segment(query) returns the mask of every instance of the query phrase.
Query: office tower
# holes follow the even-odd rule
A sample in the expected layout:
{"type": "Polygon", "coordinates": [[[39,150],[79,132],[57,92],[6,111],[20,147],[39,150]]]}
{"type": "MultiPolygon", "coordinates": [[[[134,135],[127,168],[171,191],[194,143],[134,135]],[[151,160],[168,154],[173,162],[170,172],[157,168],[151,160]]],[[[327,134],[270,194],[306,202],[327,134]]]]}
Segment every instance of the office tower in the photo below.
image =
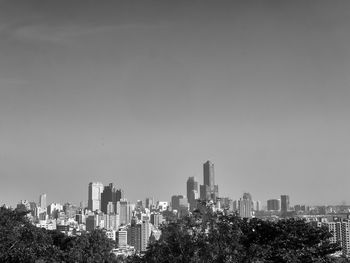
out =
{"type": "Polygon", "coordinates": [[[149,221],[147,220],[143,220],[142,222],[138,223],[136,217],[132,217],[131,224],[128,230],[128,240],[129,238],[128,244],[134,247],[137,252],[146,251],[147,246],[149,242],[149,238],[151,234],[151,225],[149,221]]]}
{"type": "Polygon", "coordinates": [[[128,241],[127,241],[129,245],[134,247],[136,249],[134,250],[140,251],[141,230],[141,227],[139,223],[138,225],[138,220],[136,216],[134,214],[131,219],[130,227],[128,227],[128,236],[127,234],[128,241]]]}
{"type": "Polygon", "coordinates": [[[145,201],[145,207],[151,210],[152,209],[154,209],[155,204],[154,197],[147,197],[145,201]]]}
{"type": "Polygon", "coordinates": [[[289,196],[287,195],[281,195],[281,216],[284,217],[285,217],[289,209],[289,196]]]}
{"type": "MultiPolygon", "coordinates": [[[[101,194],[101,211],[105,213],[107,213],[107,207],[109,202],[110,202],[115,206],[117,201],[118,201],[121,199],[117,200],[117,190],[113,183],[111,183],[107,186],[104,186],[103,192],[101,194]]],[[[115,211],[115,208],[114,209],[115,211]]]]}
{"type": "Polygon", "coordinates": [[[183,198],[179,198],[179,199],[178,216],[181,217],[188,215],[189,211],[189,207],[188,200],[186,197],[181,197],[183,198]]]}
{"type": "Polygon", "coordinates": [[[103,191],[103,184],[99,182],[90,182],[88,188],[88,209],[92,211],[101,210],[101,195],[103,191]]]}
{"type": "Polygon", "coordinates": [[[122,247],[126,247],[127,245],[127,231],[125,230],[119,230],[118,233],[117,243],[119,248],[122,247]]]}
{"type": "Polygon", "coordinates": [[[103,214],[104,221],[104,225],[105,229],[110,230],[116,231],[119,227],[119,215],[117,214],[103,214]]]}
{"type": "Polygon", "coordinates": [[[106,215],[107,214],[114,214],[116,211],[116,204],[115,204],[112,202],[108,202],[107,207],[106,215]]]}
{"type": "Polygon", "coordinates": [[[141,251],[146,251],[147,246],[148,246],[150,234],[151,234],[151,226],[149,220],[143,220],[141,224],[141,243],[140,245],[141,251]]]}
{"type": "Polygon", "coordinates": [[[48,213],[48,215],[53,218],[56,218],[57,220],[58,214],[59,212],[63,210],[63,206],[61,204],[57,203],[52,203],[47,207],[48,213]]]}
{"type": "Polygon", "coordinates": [[[136,204],[136,208],[142,209],[143,208],[143,204],[142,200],[137,200],[136,204]]]}
{"type": "Polygon", "coordinates": [[[212,162],[208,161],[207,162],[203,164],[203,170],[204,184],[200,186],[200,199],[203,200],[212,200],[215,202],[218,196],[218,185],[215,185],[214,165],[212,162]]]}
{"type": "Polygon", "coordinates": [[[341,244],[342,238],[342,222],[340,221],[336,222],[324,222],[323,221],[322,226],[326,226],[328,228],[328,232],[329,232],[333,235],[329,238],[330,242],[331,243],[337,243],[341,244]]]}
{"type": "Polygon", "coordinates": [[[262,203],[258,200],[254,202],[254,211],[260,211],[262,209],[261,204],[262,203]]]}
{"type": "Polygon", "coordinates": [[[97,218],[96,219],[95,215],[90,215],[86,217],[86,230],[90,232],[94,230],[97,226],[98,225],[97,218]]]}
{"type": "Polygon", "coordinates": [[[117,202],[117,207],[119,207],[119,211],[120,223],[122,225],[126,225],[130,223],[131,221],[132,215],[135,208],[135,204],[133,204],[129,203],[126,199],[124,199],[117,202]]]}
{"type": "Polygon", "coordinates": [[[350,254],[350,222],[341,222],[341,242],[342,252],[343,256],[349,256],[350,254]]]}
{"type": "Polygon", "coordinates": [[[36,202],[29,202],[30,209],[31,213],[30,213],[34,218],[35,214],[35,210],[37,209],[37,205],[36,202]]]}
{"type": "Polygon", "coordinates": [[[116,202],[121,201],[119,200],[125,199],[125,195],[123,190],[121,189],[117,189],[116,192],[116,202]]]}
{"type": "Polygon", "coordinates": [[[270,211],[279,211],[280,209],[280,200],[276,199],[271,199],[267,200],[267,210],[270,211]]]}
{"type": "Polygon", "coordinates": [[[39,197],[39,206],[42,210],[43,212],[47,210],[46,195],[47,194],[41,194],[39,197]]]}
{"type": "Polygon", "coordinates": [[[180,206],[180,199],[184,198],[183,197],[182,195],[175,195],[171,197],[171,204],[172,210],[179,210],[180,206]]]}
{"type": "Polygon", "coordinates": [[[152,213],[150,217],[150,221],[154,226],[154,227],[158,228],[159,226],[159,225],[163,223],[163,218],[162,214],[158,213],[152,213]]]}
{"type": "Polygon", "coordinates": [[[239,200],[234,200],[232,203],[232,210],[234,211],[238,211],[239,209],[239,200]]]}
{"type": "Polygon", "coordinates": [[[239,200],[239,215],[243,218],[251,218],[252,216],[252,204],[253,204],[251,195],[248,193],[244,193],[243,196],[244,197],[239,200]]]}
{"type": "Polygon", "coordinates": [[[118,202],[120,204],[119,208],[120,206],[120,223],[121,225],[125,225],[128,224],[128,202],[126,200],[122,200],[118,202]]]}
{"type": "Polygon", "coordinates": [[[197,203],[196,199],[198,199],[198,183],[195,179],[195,177],[189,177],[187,181],[187,195],[188,201],[190,205],[190,210],[192,211],[197,207],[197,203]]]}

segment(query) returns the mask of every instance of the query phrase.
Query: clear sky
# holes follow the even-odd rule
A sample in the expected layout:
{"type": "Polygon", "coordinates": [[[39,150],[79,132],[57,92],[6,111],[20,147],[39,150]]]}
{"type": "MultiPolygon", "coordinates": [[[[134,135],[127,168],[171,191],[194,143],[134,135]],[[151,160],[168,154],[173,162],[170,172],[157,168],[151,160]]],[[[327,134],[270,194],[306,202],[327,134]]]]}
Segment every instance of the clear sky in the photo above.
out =
{"type": "Polygon", "coordinates": [[[248,190],[256,201],[277,198],[282,194],[289,194],[291,203],[322,204],[350,203],[350,5],[349,1],[150,1],[70,1],[9,1],[0,0],[0,202],[13,205],[22,199],[37,201],[40,193],[47,193],[48,202],[87,201],[87,190],[89,181],[114,182],[125,191],[127,198],[133,201],[151,196],[161,200],[169,200],[172,194],[186,194],[185,184],[188,176],[196,176],[199,183],[203,182],[202,165],[207,159],[215,163],[215,171],[220,195],[237,199],[248,190]]]}

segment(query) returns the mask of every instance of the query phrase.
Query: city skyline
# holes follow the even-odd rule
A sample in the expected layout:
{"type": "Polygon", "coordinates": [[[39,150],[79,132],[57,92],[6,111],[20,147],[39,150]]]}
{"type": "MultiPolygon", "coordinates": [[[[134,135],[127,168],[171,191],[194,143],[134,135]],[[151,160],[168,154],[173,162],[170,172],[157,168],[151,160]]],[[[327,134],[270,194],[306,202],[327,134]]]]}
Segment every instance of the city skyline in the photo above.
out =
{"type": "MultiPolygon", "coordinates": [[[[234,202],[233,207],[238,206],[238,210],[244,209],[239,213],[245,215],[242,217],[248,217],[249,211],[253,211],[253,207],[257,206],[257,211],[262,210],[271,211],[280,211],[283,218],[290,209],[294,209],[293,206],[298,207],[303,207],[344,205],[344,203],[340,204],[331,204],[329,203],[313,205],[307,202],[290,204],[289,195],[280,195],[280,199],[271,199],[263,200],[267,204],[262,206],[262,201],[258,198],[254,200],[249,192],[243,193],[243,198],[235,198],[231,196],[220,196],[218,193],[218,185],[215,185],[215,176],[214,163],[209,160],[203,163],[203,184],[202,194],[199,193],[198,183],[195,177],[188,177],[186,184],[186,191],[187,195],[177,194],[173,195],[168,199],[159,199],[152,197],[137,198],[137,200],[132,200],[125,198],[125,193],[123,189],[117,189],[115,184],[111,182],[106,185],[100,182],[88,182],[87,202],[79,201],[79,208],[85,208],[91,211],[100,211],[104,213],[114,212],[120,209],[120,205],[124,203],[129,205],[136,206],[144,204],[146,208],[149,208],[151,198],[153,205],[161,205],[165,202],[172,209],[178,210],[181,204],[184,205],[185,210],[191,211],[197,207],[198,200],[205,201],[214,201],[214,203],[220,202],[224,200],[234,202]],[[246,199],[246,205],[240,204],[246,199]],[[169,202],[164,200],[172,200],[169,202]]],[[[42,209],[46,209],[46,201],[47,193],[43,193],[39,195],[38,206],[42,209]]],[[[17,202],[17,206],[23,202],[35,203],[35,201],[24,199],[17,202]]],[[[57,206],[57,200],[50,204],[57,206]]],[[[66,204],[73,204],[67,200],[66,204]]]]}
{"type": "Polygon", "coordinates": [[[201,185],[202,165],[207,159],[215,163],[215,182],[219,187],[220,196],[229,196],[236,199],[247,191],[260,200],[274,199],[283,194],[289,194],[292,203],[329,204],[350,203],[347,186],[350,182],[350,124],[348,120],[350,109],[350,55],[349,14],[350,2],[340,1],[262,1],[125,1],[45,1],[31,0],[20,2],[1,0],[0,5],[0,177],[0,201],[13,206],[21,199],[37,200],[39,193],[47,193],[47,201],[78,203],[86,199],[87,182],[114,182],[117,188],[125,189],[126,197],[132,201],[154,195],[159,200],[168,200],[172,194],[186,194],[185,183],[188,177],[195,176],[201,185]]]}

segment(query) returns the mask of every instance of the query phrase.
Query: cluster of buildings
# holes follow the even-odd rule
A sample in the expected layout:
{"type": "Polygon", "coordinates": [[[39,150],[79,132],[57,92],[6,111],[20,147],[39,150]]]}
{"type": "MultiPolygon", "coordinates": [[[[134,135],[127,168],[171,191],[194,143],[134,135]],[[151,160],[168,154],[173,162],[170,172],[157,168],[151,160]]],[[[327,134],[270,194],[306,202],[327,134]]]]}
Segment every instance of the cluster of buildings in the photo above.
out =
{"type": "Polygon", "coordinates": [[[268,199],[264,207],[260,201],[253,200],[251,193],[244,193],[240,199],[236,200],[226,197],[219,197],[219,188],[215,181],[214,163],[208,161],[203,164],[203,184],[199,185],[195,177],[189,177],[186,183],[187,196],[180,194],[172,195],[171,202],[165,201],[155,201],[153,197],[146,198],[144,202],[139,200],[135,203],[129,202],[126,198],[122,189],[118,189],[113,183],[104,186],[101,182],[90,182],[88,186],[88,200],[86,208],[82,203],[78,206],[67,203],[63,205],[56,203],[46,204],[46,194],[40,195],[38,203],[22,200],[17,206],[31,211],[30,216],[34,225],[51,230],[58,230],[69,235],[78,235],[83,231],[91,231],[97,228],[104,229],[107,236],[116,241],[117,247],[112,251],[118,255],[130,255],[134,253],[141,253],[145,251],[150,241],[159,239],[161,232],[158,227],[163,223],[187,215],[197,208],[201,201],[211,201],[215,209],[220,210],[224,209],[238,214],[243,218],[249,218],[256,217],[268,220],[276,220],[289,217],[301,217],[318,226],[326,226],[333,235],[331,242],[338,243],[342,245],[344,255],[350,255],[350,222],[349,217],[350,207],[344,206],[316,206],[296,205],[291,207],[289,195],[281,195],[279,199],[268,199]]]}

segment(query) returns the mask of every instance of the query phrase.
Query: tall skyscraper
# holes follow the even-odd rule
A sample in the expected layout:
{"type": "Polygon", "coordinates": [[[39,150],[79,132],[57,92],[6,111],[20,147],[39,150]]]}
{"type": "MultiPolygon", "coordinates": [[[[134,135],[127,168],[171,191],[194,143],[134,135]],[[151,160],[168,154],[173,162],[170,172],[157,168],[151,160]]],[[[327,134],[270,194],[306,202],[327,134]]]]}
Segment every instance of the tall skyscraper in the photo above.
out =
{"type": "Polygon", "coordinates": [[[99,182],[90,182],[88,188],[88,209],[92,211],[101,210],[101,195],[103,191],[103,184],[99,182]]]}
{"type": "Polygon", "coordinates": [[[203,200],[211,200],[216,201],[216,200],[218,196],[218,185],[215,185],[214,165],[212,162],[208,161],[207,162],[203,164],[203,170],[204,184],[200,186],[200,199],[203,200]]]}
{"type": "Polygon", "coordinates": [[[198,199],[198,183],[195,179],[195,177],[189,177],[187,181],[187,195],[188,201],[190,205],[190,209],[191,211],[195,209],[197,207],[197,203],[196,199],[198,199]]]}
{"type": "Polygon", "coordinates": [[[46,197],[47,197],[45,193],[43,195],[42,193],[39,197],[39,206],[42,210],[43,212],[47,210],[47,206],[46,197]]]}
{"type": "Polygon", "coordinates": [[[289,209],[290,205],[289,200],[289,196],[287,195],[281,195],[281,216],[285,217],[289,209]]]}

